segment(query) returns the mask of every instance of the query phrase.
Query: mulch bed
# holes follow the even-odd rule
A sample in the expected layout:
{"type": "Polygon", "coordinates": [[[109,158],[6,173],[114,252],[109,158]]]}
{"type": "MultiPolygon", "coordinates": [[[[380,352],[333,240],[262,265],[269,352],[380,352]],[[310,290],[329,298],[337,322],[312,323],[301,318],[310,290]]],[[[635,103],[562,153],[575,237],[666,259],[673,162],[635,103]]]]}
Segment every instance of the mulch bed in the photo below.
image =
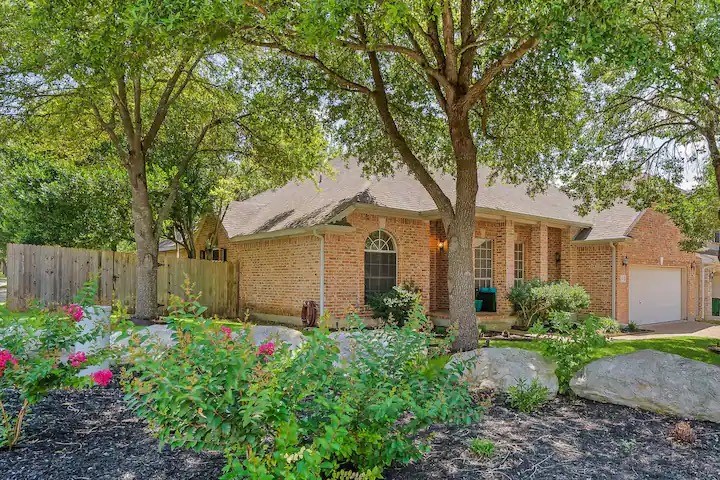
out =
{"type": "MultiPolygon", "coordinates": [[[[694,445],[682,445],[668,438],[667,433],[678,420],[622,407],[574,399],[558,398],[531,416],[510,410],[497,401],[478,424],[463,428],[435,427],[426,433],[432,438],[433,449],[424,459],[409,466],[387,470],[386,478],[390,480],[415,479],[636,479],[640,478],[673,479],[720,479],[720,425],[702,422],[691,422],[698,439],[694,445]],[[477,457],[467,446],[476,437],[488,438],[497,444],[494,456],[488,459],[477,457]]],[[[221,455],[160,448],[142,423],[125,407],[118,387],[80,391],[63,391],[54,393],[34,408],[26,423],[25,438],[13,451],[0,450],[0,478],[18,480],[82,480],[86,479],[157,480],[214,479],[220,475],[224,461],[221,455]]]]}

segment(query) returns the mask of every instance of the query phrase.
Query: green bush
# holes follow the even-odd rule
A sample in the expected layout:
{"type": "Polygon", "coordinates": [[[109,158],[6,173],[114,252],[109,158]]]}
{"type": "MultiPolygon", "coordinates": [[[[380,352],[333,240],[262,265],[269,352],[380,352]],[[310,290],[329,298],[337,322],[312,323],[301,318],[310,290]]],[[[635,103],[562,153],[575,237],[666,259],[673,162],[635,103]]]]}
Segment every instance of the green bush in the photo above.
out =
{"type": "Polygon", "coordinates": [[[388,326],[382,329],[356,332],[358,358],[351,362],[338,362],[338,346],[324,329],[312,329],[303,345],[291,352],[285,345],[254,345],[246,327],[239,327],[231,334],[199,319],[193,323],[171,320],[178,344],[161,355],[151,348],[142,346],[142,338],[130,338],[136,363],[128,371],[124,384],[129,404],[141,417],[147,420],[162,442],[172,446],[224,451],[227,460],[223,478],[288,479],[348,478],[353,474],[367,479],[380,478],[384,468],[394,462],[405,463],[420,457],[427,447],[414,439],[418,431],[438,422],[467,423],[477,419],[479,412],[473,404],[466,385],[460,379],[460,370],[437,369],[430,361],[431,335],[406,327],[388,326]]]}
{"type": "Polygon", "coordinates": [[[85,317],[85,311],[92,302],[96,288],[95,282],[88,282],[77,296],[74,303],[56,311],[34,307],[27,312],[19,314],[9,312],[5,307],[0,308],[0,404],[0,447],[12,448],[21,438],[24,419],[32,406],[46,396],[53,389],[89,387],[93,382],[104,384],[112,378],[112,373],[105,369],[100,376],[77,376],[80,370],[95,365],[109,358],[110,351],[99,347],[83,351],[75,352],[76,344],[91,342],[104,333],[101,325],[85,331],[76,324],[85,317]],[[16,391],[21,399],[19,408],[11,409],[3,397],[10,390],[16,391]]]}
{"type": "Polygon", "coordinates": [[[529,385],[524,379],[520,379],[516,385],[508,388],[508,399],[510,404],[513,409],[526,413],[531,413],[547,402],[549,398],[549,389],[543,385],[535,377],[529,385]]]}
{"type": "Polygon", "coordinates": [[[405,282],[400,286],[396,286],[388,292],[370,297],[368,303],[373,312],[373,317],[382,319],[387,322],[394,323],[399,326],[403,326],[410,316],[413,310],[417,305],[421,305],[421,290],[411,282],[405,282]]]}
{"type": "Polygon", "coordinates": [[[619,323],[612,318],[608,317],[597,317],[598,326],[601,333],[608,334],[612,334],[621,332],[621,327],[619,323]]]}
{"type": "Polygon", "coordinates": [[[534,324],[539,321],[546,322],[553,311],[575,313],[590,306],[590,297],[581,285],[570,285],[567,281],[545,282],[537,279],[533,279],[515,286],[509,291],[508,298],[512,304],[520,322],[520,326],[526,327],[534,324]]]}
{"type": "Polygon", "coordinates": [[[494,455],[495,451],[495,446],[494,442],[488,439],[480,438],[476,438],[471,441],[470,447],[473,452],[477,455],[483,457],[490,457],[494,455]]]}
{"type": "Polygon", "coordinates": [[[556,372],[559,382],[559,389],[561,393],[566,393],[569,389],[569,382],[573,375],[590,359],[590,355],[594,349],[605,346],[606,338],[601,334],[597,317],[589,316],[583,323],[575,324],[568,322],[566,316],[560,315],[551,317],[551,326],[549,327],[539,322],[533,325],[531,332],[541,336],[540,344],[544,354],[554,359],[557,365],[556,372]]]}

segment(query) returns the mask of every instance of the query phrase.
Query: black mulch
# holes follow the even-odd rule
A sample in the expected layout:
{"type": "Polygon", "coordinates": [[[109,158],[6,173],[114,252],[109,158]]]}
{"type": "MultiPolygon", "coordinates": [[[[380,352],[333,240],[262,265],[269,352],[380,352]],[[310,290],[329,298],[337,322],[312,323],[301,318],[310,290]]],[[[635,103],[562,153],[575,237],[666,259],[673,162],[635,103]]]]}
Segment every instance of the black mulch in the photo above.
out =
{"type": "MultiPolygon", "coordinates": [[[[424,459],[403,468],[390,469],[386,474],[388,480],[414,479],[720,479],[720,425],[702,422],[691,422],[698,439],[694,445],[682,445],[668,438],[667,433],[677,420],[623,407],[562,398],[555,400],[537,413],[530,415],[517,413],[498,404],[492,407],[478,424],[460,428],[435,427],[428,432],[432,439],[433,449],[424,459]],[[479,458],[468,448],[471,438],[488,438],[497,444],[494,456],[488,459],[479,458]]],[[[214,479],[220,475],[223,463],[222,455],[212,453],[200,454],[183,450],[159,449],[157,442],[125,406],[119,389],[112,387],[75,392],[56,392],[35,407],[28,418],[23,442],[11,451],[0,450],[0,478],[16,480],[81,480],[86,479],[155,480],[214,479]]]]}
{"type": "Polygon", "coordinates": [[[668,437],[668,431],[680,420],[619,406],[559,397],[531,415],[516,412],[497,402],[477,425],[459,428],[435,427],[429,432],[433,449],[422,460],[405,467],[388,471],[387,480],[414,479],[536,479],[693,479],[720,480],[720,425],[707,422],[690,422],[698,440],[692,445],[681,444],[668,437]],[[479,437],[493,441],[496,447],[494,455],[488,459],[480,458],[468,448],[471,440],[479,437]]]}
{"type": "Polygon", "coordinates": [[[111,386],[106,388],[95,387],[85,391],[57,391],[33,407],[25,423],[24,438],[13,450],[0,450],[0,480],[166,480],[215,479],[220,476],[224,461],[222,455],[211,453],[198,453],[166,447],[160,449],[158,441],[151,436],[141,421],[125,406],[120,389],[111,386]]]}

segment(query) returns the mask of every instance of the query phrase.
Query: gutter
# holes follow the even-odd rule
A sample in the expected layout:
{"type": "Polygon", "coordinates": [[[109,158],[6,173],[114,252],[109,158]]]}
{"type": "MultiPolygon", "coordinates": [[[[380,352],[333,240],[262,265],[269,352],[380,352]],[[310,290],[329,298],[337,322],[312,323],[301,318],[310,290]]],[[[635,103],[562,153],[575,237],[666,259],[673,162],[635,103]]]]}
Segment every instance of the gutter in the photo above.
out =
{"type": "Polygon", "coordinates": [[[320,291],[319,302],[319,314],[321,318],[324,314],[325,306],[325,240],[324,235],[318,234],[318,229],[314,229],[312,233],[314,237],[318,238],[320,242],[320,258],[319,262],[320,276],[320,283],[319,287],[320,291]]]}
{"type": "Polygon", "coordinates": [[[610,243],[612,252],[611,269],[612,273],[611,274],[611,317],[617,321],[616,316],[616,284],[617,278],[616,274],[617,270],[617,257],[616,242],[610,243]]]}
{"type": "Polygon", "coordinates": [[[311,235],[318,233],[351,233],[355,231],[355,227],[342,225],[320,225],[315,227],[306,227],[300,228],[284,229],[268,232],[264,232],[246,235],[236,235],[229,239],[230,242],[241,242],[265,239],[296,236],[311,235]]]}

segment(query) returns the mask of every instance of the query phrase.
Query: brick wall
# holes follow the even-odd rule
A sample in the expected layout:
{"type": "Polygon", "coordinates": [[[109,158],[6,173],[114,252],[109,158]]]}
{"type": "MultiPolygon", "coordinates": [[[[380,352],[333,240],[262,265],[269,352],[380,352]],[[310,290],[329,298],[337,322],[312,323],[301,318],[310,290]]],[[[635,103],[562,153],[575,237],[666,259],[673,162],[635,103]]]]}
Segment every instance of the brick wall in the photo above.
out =
{"type": "Polygon", "coordinates": [[[575,245],[577,256],[577,283],[584,287],[590,296],[591,300],[589,311],[602,316],[610,316],[612,312],[612,250],[610,244],[575,245]]]}
{"type": "Polygon", "coordinates": [[[319,301],[319,270],[320,240],[312,235],[297,237],[288,237],[232,243],[233,261],[238,260],[241,309],[249,309],[251,312],[300,317],[303,301],[308,300],[319,301]]]}
{"type": "Polygon", "coordinates": [[[443,224],[441,220],[435,220],[430,222],[430,239],[429,244],[430,266],[430,311],[443,310],[449,309],[448,296],[447,273],[448,269],[447,254],[447,247],[441,251],[439,247],[439,242],[446,242],[446,237],[443,224]]]}
{"type": "Polygon", "coordinates": [[[698,300],[699,280],[701,265],[695,253],[680,251],[679,242],[683,239],[680,231],[667,216],[653,210],[647,210],[638,221],[629,234],[633,240],[618,244],[617,299],[617,320],[627,324],[629,317],[629,282],[631,282],[631,265],[661,266],[659,257],[663,257],[662,267],[680,267],[683,271],[683,276],[685,302],[683,316],[692,319],[698,316],[698,300]],[[622,266],[622,258],[628,256],[628,266],[622,266]]]}
{"type": "Polygon", "coordinates": [[[548,280],[560,280],[560,262],[557,261],[557,255],[561,253],[561,240],[562,230],[558,228],[549,227],[547,236],[548,242],[547,254],[548,274],[548,280]]]}
{"type": "Polygon", "coordinates": [[[427,250],[430,237],[430,222],[425,220],[397,218],[355,212],[348,216],[347,222],[356,228],[356,232],[344,234],[326,234],[325,272],[326,284],[326,307],[334,317],[343,318],[349,309],[355,310],[365,317],[370,313],[364,306],[364,247],[367,236],[378,229],[382,229],[391,235],[396,242],[397,258],[397,284],[412,280],[422,291],[425,306],[430,306],[430,280],[431,260],[427,250]]]}

